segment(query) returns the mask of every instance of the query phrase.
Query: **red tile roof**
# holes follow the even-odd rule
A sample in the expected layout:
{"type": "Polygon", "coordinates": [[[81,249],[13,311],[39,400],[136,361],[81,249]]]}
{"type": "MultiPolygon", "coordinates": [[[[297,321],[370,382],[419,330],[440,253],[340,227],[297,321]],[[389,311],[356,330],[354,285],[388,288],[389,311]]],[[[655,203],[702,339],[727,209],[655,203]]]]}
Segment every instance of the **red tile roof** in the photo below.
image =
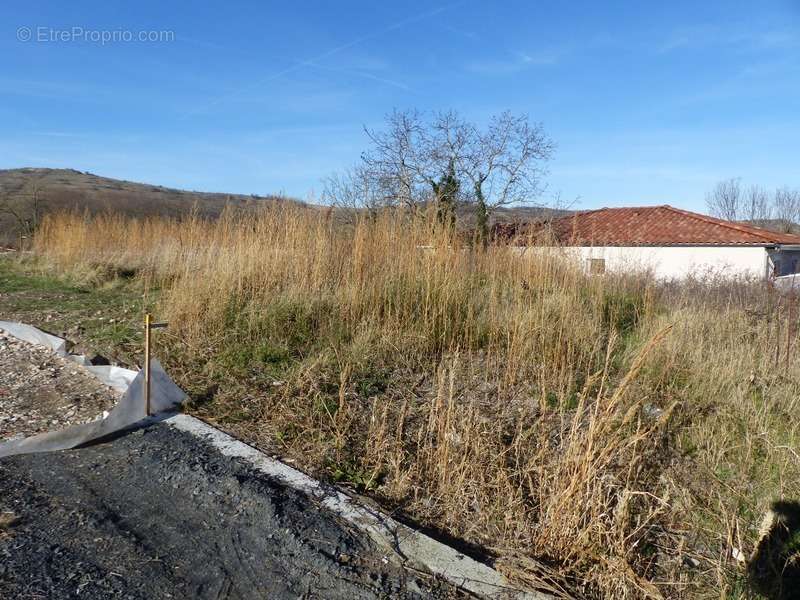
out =
{"type": "MultiPolygon", "coordinates": [[[[663,205],[659,206],[624,208],[607,208],[579,212],[553,220],[548,225],[557,242],[565,245],[624,246],[716,245],[753,245],[800,244],[800,236],[775,232],[743,223],[728,221],[663,205]]],[[[520,227],[511,225],[495,230],[499,237],[512,237],[523,232],[520,227]]],[[[533,231],[542,232],[543,224],[534,225],[533,231]]]]}

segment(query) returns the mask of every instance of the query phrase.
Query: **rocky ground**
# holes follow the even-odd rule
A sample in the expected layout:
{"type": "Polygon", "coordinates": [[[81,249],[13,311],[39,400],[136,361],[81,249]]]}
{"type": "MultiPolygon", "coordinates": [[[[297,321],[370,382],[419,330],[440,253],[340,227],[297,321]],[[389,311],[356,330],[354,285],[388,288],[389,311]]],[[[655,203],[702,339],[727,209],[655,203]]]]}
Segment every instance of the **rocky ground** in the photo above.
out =
{"type": "Polygon", "coordinates": [[[112,407],[118,399],[115,391],[101,383],[78,365],[58,356],[49,349],[20,341],[0,330],[0,441],[33,435],[39,433],[93,420],[112,407]]]}

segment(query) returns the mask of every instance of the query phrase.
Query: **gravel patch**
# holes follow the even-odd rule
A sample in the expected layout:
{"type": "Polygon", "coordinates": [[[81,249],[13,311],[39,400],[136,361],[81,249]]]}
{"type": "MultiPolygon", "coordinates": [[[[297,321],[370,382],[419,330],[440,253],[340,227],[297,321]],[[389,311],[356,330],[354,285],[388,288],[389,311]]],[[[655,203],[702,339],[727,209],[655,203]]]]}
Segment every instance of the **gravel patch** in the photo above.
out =
{"type": "Polygon", "coordinates": [[[54,353],[51,349],[21,341],[0,330],[0,441],[21,438],[48,431],[61,429],[67,426],[96,420],[119,400],[117,392],[102,383],[78,365],[54,353]]]}

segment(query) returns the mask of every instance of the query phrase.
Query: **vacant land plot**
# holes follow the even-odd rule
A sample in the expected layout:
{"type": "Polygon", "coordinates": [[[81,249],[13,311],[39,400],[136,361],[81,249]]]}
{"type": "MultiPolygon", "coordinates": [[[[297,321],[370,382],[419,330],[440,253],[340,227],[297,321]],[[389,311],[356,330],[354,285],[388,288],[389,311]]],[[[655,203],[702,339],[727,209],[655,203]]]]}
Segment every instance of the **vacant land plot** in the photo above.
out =
{"type": "MultiPolygon", "coordinates": [[[[592,597],[745,597],[745,561],[757,543],[759,524],[773,500],[800,498],[800,460],[797,455],[800,402],[796,315],[783,299],[756,283],[686,282],[662,287],[640,277],[588,277],[557,257],[520,258],[500,247],[474,252],[425,221],[390,215],[345,229],[316,214],[277,208],[246,220],[225,217],[217,222],[62,217],[46,220],[35,241],[35,258],[6,267],[10,273],[33,269],[48,281],[54,272],[67,273],[59,285],[79,286],[89,296],[121,292],[146,299],[171,327],[157,342],[169,370],[194,399],[193,410],[249,441],[296,462],[317,475],[349,484],[397,513],[495,558],[497,566],[523,583],[549,578],[574,594],[592,597]]],[[[31,293],[21,287],[0,302],[14,304],[14,295],[31,293]]],[[[96,320],[83,334],[96,336],[96,320]]],[[[97,310],[114,319],[112,306],[97,310]]],[[[789,547],[778,559],[787,560],[795,550],[789,547]]]]}

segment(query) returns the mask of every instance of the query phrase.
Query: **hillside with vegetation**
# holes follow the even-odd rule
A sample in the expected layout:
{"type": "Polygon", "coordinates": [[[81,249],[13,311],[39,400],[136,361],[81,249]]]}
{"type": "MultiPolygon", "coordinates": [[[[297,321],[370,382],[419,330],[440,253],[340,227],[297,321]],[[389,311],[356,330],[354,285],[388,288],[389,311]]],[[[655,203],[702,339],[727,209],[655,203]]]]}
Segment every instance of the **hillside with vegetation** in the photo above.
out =
{"type": "MultiPolygon", "coordinates": [[[[217,219],[225,208],[250,212],[267,202],[289,202],[304,206],[315,207],[291,198],[275,195],[249,195],[188,191],[100,176],[71,169],[20,168],[0,170],[0,246],[18,247],[22,236],[29,240],[45,215],[60,212],[73,212],[93,214],[112,213],[135,217],[160,216],[180,219],[192,215],[208,219],[217,219]]],[[[518,205],[498,208],[491,217],[491,223],[537,220],[564,213],[547,207],[518,205]]],[[[470,206],[461,203],[456,208],[460,225],[466,228],[474,227],[474,216],[470,206]]],[[[334,203],[333,208],[338,213],[346,212],[345,208],[334,203]]],[[[326,211],[328,206],[315,206],[326,211]]]]}
{"type": "Polygon", "coordinates": [[[277,196],[255,196],[187,191],[105,177],[70,169],[20,168],[0,170],[0,245],[18,245],[21,236],[30,237],[45,215],[59,211],[86,212],[93,214],[112,212],[134,217],[152,216],[183,217],[193,213],[204,218],[217,218],[226,207],[248,210],[266,201],[284,200],[277,196]]]}

